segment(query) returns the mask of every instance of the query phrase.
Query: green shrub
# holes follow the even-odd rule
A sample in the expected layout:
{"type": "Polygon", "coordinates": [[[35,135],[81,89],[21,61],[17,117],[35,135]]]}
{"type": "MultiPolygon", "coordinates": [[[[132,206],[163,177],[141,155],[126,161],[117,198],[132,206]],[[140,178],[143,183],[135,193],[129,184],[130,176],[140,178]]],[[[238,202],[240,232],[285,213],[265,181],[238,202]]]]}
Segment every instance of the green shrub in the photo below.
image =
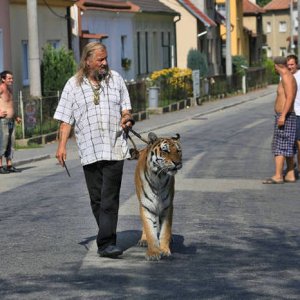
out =
{"type": "Polygon", "coordinates": [[[187,67],[193,70],[200,70],[200,76],[203,77],[207,77],[208,75],[208,67],[207,58],[206,54],[203,53],[195,49],[190,49],[188,53],[187,62],[187,67]]]}
{"type": "Polygon", "coordinates": [[[263,66],[265,67],[266,71],[266,73],[268,84],[277,84],[279,81],[279,75],[275,72],[274,65],[274,61],[273,63],[272,59],[265,58],[263,61],[263,66]]]}
{"type": "Polygon", "coordinates": [[[241,66],[248,67],[248,63],[245,57],[238,55],[232,57],[233,73],[236,74],[241,75],[245,75],[245,71],[247,70],[241,66]]]}
{"type": "Polygon", "coordinates": [[[42,87],[43,95],[46,96],[53,95],[53,92],[60,91],[62,90],[67,80],[75,73],[76,69],[76,64],[75,60],[73,56],[73,52],[64,48],[56,49],[49,44],[45,44],[47,45],[43,49],[43,57],[41,67],[42,87]]]}

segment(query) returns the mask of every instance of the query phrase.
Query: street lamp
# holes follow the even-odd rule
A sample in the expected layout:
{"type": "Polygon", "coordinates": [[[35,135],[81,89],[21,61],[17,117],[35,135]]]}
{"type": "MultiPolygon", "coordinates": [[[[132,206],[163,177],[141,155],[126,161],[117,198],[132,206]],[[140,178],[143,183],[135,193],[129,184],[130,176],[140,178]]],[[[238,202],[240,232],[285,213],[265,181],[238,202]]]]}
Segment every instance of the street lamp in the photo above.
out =
{"type": "Polygon", "coordinates": [[[199,37],[200,37],[208,33],[206,32],[208,31],[204,31],[200,33],[196,36],[199,37]]]}

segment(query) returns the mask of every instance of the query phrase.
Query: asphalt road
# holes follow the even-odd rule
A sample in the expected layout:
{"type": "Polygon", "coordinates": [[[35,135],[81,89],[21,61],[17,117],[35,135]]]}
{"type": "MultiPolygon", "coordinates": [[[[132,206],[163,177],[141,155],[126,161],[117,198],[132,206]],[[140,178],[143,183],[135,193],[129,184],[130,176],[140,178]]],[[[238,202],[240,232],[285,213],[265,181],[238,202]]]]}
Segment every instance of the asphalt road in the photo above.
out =
{"type": "MultiPolygon", "coordinates": [[[[22,173],[1,176],[0,191],[0,228],[1,234],[0,299],[299,299],[300,292],[299,181],[294,184],[272,185],[262,185],[261,180],[273,174],[274,167],[270,149],[273,124],[273,109],[274,93],[264,96],[258,96],[247,102],[224,109],[203,113],[198,109],[180,120],[161,126],[158,118],[153,128],[156,134],[170,136],[177,132],[182,136],[184,167],[176,177],[176,188],[173,231],[172,258],[150,263],[144,259],[145,249],[136,246],[141,230],[137,202],[134,191],[133,177],[135,161],[125,163],[118,231],[118,244],[125,250],[122,258],[115,260],[100,258],[96,255],[95,234],[95,221],[93,220],[82,172],[74,143],[70,143],[68,162],[71,178],[56,163],[54,158],[34,161],[20,166],[22,173]]],[[[144,144],[137,141],[140,148],[144,144]]]]}

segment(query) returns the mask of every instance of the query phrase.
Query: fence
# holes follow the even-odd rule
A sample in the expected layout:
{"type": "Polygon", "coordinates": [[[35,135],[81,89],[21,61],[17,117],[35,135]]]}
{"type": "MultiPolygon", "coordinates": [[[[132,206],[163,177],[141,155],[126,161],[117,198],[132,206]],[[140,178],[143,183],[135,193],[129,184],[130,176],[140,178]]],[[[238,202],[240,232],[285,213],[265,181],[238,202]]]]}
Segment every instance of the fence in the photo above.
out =
{"type": "MultiPolygon", "coordinates": [[[[16,136],[17,139],[24,139],[57,131],[58,127],[58,123],[53,117],[59,99],[60,93],[56,91],[52,96],[46,97],[36,100],[29,100],[29,96],[23,96],[20,91],[19,98],[19,105],[18,112],[22,119],[22,125],[17,125],[16,136]]],[[[159,81],[158,107],[164,107],[178,101],[192,97],[192,87],[193,85],[191,76],[184,76],[175,78],[166,78],[159,81]]],[[[223,97],[230,93],[242,91],[242,76],[234,74],[230,79],[223,75],[200,79],[200,99],[210,98],[223,97]]],[[[148,107],[149,82],[142,80],[137,82],[126,82],[128,88],[134,113],[145,111],[148,107]]],[[[266,73],[264,68],[249,68],[246,73],[246,82],[248,90],[267,85],[266,73]]]]}
{"type": "Polygon", "coordinates": [[[43,97],[40,99],[31,99],[27,96],[23,96],[22,92],[20,92],[18,101],[19,105],[18,109],[18,113],[22,118],[22,124],[16,127],[16,139],[29,138],[35,136],[42,135],[47,133],[56,131],[58,127],[57,121],[53,119],[53,116],[58,103],[59,95],[59,91],[52,96],[47,97],[43,97]]]}

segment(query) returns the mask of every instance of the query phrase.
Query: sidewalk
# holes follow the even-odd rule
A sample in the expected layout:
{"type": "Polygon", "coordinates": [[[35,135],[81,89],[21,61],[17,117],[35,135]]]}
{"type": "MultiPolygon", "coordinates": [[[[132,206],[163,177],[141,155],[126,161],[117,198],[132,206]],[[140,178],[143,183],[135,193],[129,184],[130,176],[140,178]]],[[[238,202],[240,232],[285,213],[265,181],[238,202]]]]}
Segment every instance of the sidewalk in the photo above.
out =
{"type": "MultiPolygon", "coordinates": [[[[242,95],[205,102],[201,105],[183,109],[178,111],[155,115],[150,115],[148,119],[141,121],[135,123],[134,130],[139,133],[143,134],[172,124],[179,123],[197,116],[201,116],[205,115],[250,101],[276,92],[276,86],[270,84],[270,86],[247,93],[242,95]]],[[[57,146],[57,142],[53,142],[48,144],[47,144],[40,148],[27,149],[23,149],[15,151],[13,163],[16,166],[44,159],[54,158],[57,146]]],[[[71,139],[68,143],[68,149],[71,150],[77,151],[75,139],[71,139]]]]}

